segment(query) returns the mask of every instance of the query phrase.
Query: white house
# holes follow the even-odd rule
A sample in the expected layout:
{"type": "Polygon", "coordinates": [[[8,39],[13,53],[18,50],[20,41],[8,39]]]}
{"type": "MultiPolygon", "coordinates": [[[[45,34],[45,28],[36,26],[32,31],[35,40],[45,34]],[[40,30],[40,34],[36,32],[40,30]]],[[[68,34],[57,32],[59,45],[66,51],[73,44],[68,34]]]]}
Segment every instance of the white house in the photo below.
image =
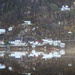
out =
{"type": "Polygon", "coordinates": [[[63,48],[65,47],[65,43],[60,43],[60,47],[63,48]]]}
{"type": "Polygon", "coordinates": [[[6,30],[4,29],[0,29],[0,34],[4,34],[6,30]]]}
{"type": "Polygon", "coordinates": [[[65,5],[63,5],[61,9],[61,11],[66,11],[66,10],[70,11],[70,7],[69,9],[68,5],[63,6],[65,5]]]}
{"type": "Polygon", "coordinates": [[[0,64],[0,69],[5,69],[7,67],[4,65],[0,64]]]}
{"type": "Polygon", "coordinates": [[[68,34],[72,34],[71,30],[70,32],[69,30],[68,34]]]}
{"type": "Polygon", "coordinates": [[[17,38],[8,42],[11,44],[17,46],[27,46],[27,43],[25,41],[23,44],[22,39],[22,38],[17,38]]]}
{"type": "Polygon", "coordinates": [[[27,44],[25,43],[16,43],[13,45],[20,46],[27,46],[27,44]]]}
{"type": "Polygon", "coordinates": [[[31,25],[31,21],[24,21],[24,24],[29,25],[31,25]]]}
{"type": "Polygon", "coordinates": [[[21,43],[22,43],[22,39],[20,38],[16,38],[13,40],[9,41],[10,44],[21,43]]]}
{"type": "Polygon", "coordinates": [[[12,71],[12,67],[8,67],[9,70],[12,71]]]}
{"type": "Polygon", "coordinates": [[[8,31],[12,31],[13,27],[9,27],[8,30],[8,31]]]}
{"type": "Polygon", "coordinates": [[[44,45],[49,43],[49,45],[52,45],[53,44],[53,40],[51,39],[42,39],[44,45]]]}
{"type": "Polygon", "coordinates": [[[11,44],[15,44],[15,42],[16,41],[12,40],[8,42],[11,44]]]}

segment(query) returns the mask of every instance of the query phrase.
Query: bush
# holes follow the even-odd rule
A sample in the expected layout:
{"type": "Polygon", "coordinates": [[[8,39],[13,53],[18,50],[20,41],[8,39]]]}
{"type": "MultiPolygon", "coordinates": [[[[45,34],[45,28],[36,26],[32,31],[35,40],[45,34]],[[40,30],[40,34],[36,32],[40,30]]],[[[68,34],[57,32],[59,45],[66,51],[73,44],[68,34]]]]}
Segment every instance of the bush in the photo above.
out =
{"type": "Polygon", "coordinates": [[[7,46],[8,42],[6,39],[4,42],[7,46]]]}
{"type": "Polygon", "coordinates": [[[59,8],[58,7],[56,4],[52,3],[49,5],[51,11],[55,11],[59,8]]]}
{"type": "Polygon", "coordinates": [[[75,10],[71,10],[70,13],[71,18],[74,18],[75,20],[75,10]]]}

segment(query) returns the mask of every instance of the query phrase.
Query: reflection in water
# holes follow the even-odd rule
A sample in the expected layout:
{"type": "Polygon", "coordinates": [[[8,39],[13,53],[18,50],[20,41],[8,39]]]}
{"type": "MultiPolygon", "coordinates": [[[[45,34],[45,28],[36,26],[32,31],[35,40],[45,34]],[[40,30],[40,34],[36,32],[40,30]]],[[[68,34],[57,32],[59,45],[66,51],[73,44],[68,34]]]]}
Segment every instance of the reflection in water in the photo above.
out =
{"type": "Polygon", "coordinates": [[[28,56],[30,57],[31,56],[35,57],[33,56],[39,57],[37,56],[42,55],[42,58],[45,59],[50,59],[54,57],[58,57],[56,58],[60,57],[65,54],[65,50],[64,49],[60,49],[62,50],[50,52],[47,54],[43,52],[35,52],[37,51],[33,50],[32,51],[28,56]]]}
{"type": "Polygon", "coordinates": [[[35,49],[33,45],[33,50],[29,51],[29,50],[21,52],[15,51],[16,52],[11,52],[8,56],[7,60],[5,61],[9,61],[7,63],[13,67],[8,67],[8,68],[11,72],[12,70],[15,71],[15,70],[22,73],[25,72],[23,73],[35,71],[38,69],[36,68],[39,62],[41,64],[41,66],[38,66],[43,69],[44,66],[42,66],[46,63],[43,63],[44,59],[48,60],[46,61],[50,63],[51,66],[52,63],[50,62],[55,62],[56,61],[56,57],[57,58],[61,59],[61,56],[64,55],[65,55],[65,49],[64,48],[65,44],[63,43],[62,43],[59,45],[57,45],[61,47],[58,47],[56,46],[56,42],[55,42],[53,47],[47,49],[47,46],[43,46],[44,48],[44,50],[43,51],[37,50],[36,52],[36,47],[35,49]],[[55,57],[55,61],[53,60],[55,57]],[[48,61],[49,60],[51,61],[48,61]]]}

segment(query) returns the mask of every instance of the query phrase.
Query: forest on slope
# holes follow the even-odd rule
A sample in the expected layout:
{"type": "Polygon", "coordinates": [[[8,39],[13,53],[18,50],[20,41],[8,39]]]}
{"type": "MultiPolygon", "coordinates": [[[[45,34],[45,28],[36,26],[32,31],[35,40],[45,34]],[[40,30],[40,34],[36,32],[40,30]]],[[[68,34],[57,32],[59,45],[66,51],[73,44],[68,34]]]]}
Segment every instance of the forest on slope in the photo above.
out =
{"type": "Polygon", "coordinates": [[[61,35],[63,39],[63,37],[67,38],[69,36],[65,35],[69,32],[67,31],[72,31],[73,33],[72,38],[74,38],[75,32],[75,9],[74,0],[56,0],[58,1],[54,0],[1,0],[0,3],[0,28],[4,28],[7,29],[9,27],[15,25],[13,26],[18,26],[18,24],[20,24],[24,22],[26,20],[27,20],[31,21],[34,25],[34,27],[37,27],[38,25],[39,29],[35,29],[37,30],[33,33],[37,32],[35,33],[39,33],[42,35],[37,34],[36,36],[38,37],[42,36],[42,37],[46,36],[53,37],[61,37],[61,35]],[[70,8],[72,9],[69,11],[61,11],[61,9],[63,5],[68,5],[69,9],[70,8]]]}
{"type": "Polygon", "coordinates": [[[6,27],[7,26],[8,27],[12,24],[14,24],[25,19],[26,20],[30,20],[34,21],[34,18],[29,18],[31,17],[27,18],[25,17],[29,16],[33,16],[33,14],[37,14],[36,15],[41,13],[42,11],[43,10],[44,13],[44,11],[48,12],[46,11],[50,12],[51,12],[53,8],[52,9],[50,4],[52,3],[56,5],[54,6],[57,6],[57,8],[54,7],[54,10],[58,8],[59,8],[63,7],[61,6],[67,4],[69,7],[73,4],[74,0],[56,0],[58,1],[54,0],[1,0],[0,3],[0,27],[6,27]],[[41,9],[42,9],[41,11],[40,9],[41,9]]]}

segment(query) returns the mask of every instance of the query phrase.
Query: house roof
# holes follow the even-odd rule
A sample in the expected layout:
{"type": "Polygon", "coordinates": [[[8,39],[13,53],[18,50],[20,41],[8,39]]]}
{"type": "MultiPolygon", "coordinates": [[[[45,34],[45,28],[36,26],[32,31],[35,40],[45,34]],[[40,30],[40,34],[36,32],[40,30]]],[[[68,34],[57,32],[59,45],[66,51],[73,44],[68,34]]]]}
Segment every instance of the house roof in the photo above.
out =
{"type": "Polygon", "coordinates": [[[8,31],[12,31],[12,28],[14,27],[10,27],[9,26],[8,31]]]}
{"type": "Polygon", "coordinates": [[[1,28],[0,30],[0,34],[6,33],[5,32],[6,30],[1,28]]]}

